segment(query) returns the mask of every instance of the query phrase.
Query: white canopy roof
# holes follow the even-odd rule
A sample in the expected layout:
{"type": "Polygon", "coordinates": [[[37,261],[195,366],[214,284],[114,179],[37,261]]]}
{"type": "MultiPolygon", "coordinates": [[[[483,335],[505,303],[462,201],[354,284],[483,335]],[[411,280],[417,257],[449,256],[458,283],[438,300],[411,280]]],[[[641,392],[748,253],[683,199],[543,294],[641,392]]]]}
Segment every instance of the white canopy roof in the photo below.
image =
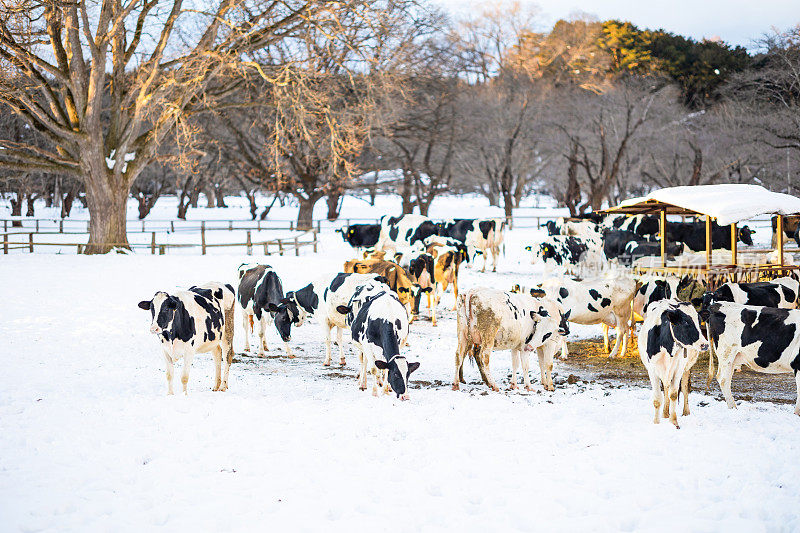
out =
{"type": "Polygon", "coordinates": [[[727,225],[765,214],[800,214],[800,198],[786,194],[772,192],[759,185],[741,184],[721,184],[719,185],[683,186],[660,189],[642,197],[628,199],[620,204],[617,208],[623,208],[650,201],[660,202],[714,217],[720,225],[727,225]]]}

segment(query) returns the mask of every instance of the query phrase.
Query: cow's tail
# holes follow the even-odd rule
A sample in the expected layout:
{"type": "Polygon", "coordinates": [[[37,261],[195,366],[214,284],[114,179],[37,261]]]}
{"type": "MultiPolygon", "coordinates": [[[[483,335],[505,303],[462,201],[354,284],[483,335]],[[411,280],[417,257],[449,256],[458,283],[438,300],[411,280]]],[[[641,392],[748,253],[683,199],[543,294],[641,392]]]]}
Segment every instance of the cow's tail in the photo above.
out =
{"type": "Polygon", "coordinates": [[[710,390],[711,384],[715,376],[714,361],[714,345],[713,341],[711,337],[710,330],[709,320],[707,317],[706,322],[706,328],[707,340],[709,344],[709,361],[707,383],[707,389],[710,390]]]}

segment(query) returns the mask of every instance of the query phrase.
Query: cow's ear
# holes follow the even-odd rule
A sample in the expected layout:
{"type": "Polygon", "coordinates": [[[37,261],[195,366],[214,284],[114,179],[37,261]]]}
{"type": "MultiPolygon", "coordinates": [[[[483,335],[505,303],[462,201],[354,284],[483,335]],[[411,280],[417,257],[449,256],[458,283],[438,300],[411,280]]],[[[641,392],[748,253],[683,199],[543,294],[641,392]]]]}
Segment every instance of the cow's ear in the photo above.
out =
{"type": "Polygon", "coordinates": [[[270,312],[277,312],[279,308],[275,303],[270,302],[267,307],[270,312]]]}
{"type": "Polygon", "coordinates": [[[138,303],[138,307],[144,310],[149,310],[151,309],[152,301],[141,301],[138,303]]]}
{"type": "Polygon", "coordinates": [[[419,368],[420,364],[420,362],[413,362],[408,364],[408,375],[409,375],[419,368]]]}
{"type": "Polygon", "coordinates": [[[530,246],[526,246],[525,249],[527,251],[531,251],[532,249],[532,247],[530,246]]]}
{"type": "Polygon", "coordinates": [[[350,311],[350,307],[341,305],[338,305],[336,309],[338,313],[343,314],[348,314],[350,311]]]}
{"type": "Polygon", "coordinates": [[[398,287],[397,292],[400,293],[404,293],[409,292],[409,289],[405,287],[398,287]]]}
{"type": "Polygon", "coordinates": [[[421,288],[421,292],[425,293],[432,292],[432,288],[431,287],[427,287],[422,289],[421,288]]]}
{"type": "Polygon", "coordinates": [[[564,313],[564,318],[567,319],[568,319],[571,313],[571,309],[564,313]]]}
{"type": "Polygon", "coordinates": [[[383,370],[387,369],[389,364],[382,360],[376,359],[375,361],[375,365],[378,369],[383,370]]]}

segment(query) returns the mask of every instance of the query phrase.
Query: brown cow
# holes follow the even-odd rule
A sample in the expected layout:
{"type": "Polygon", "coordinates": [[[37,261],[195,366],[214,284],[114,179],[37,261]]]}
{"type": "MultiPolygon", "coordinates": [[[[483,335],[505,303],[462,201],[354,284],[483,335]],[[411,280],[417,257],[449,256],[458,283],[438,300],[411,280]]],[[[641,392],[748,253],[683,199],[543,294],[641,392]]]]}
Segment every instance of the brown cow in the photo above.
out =
{"type": "Polygon", "coordinates": [[[460,265],[465,259],[465,253],[450,246],[435,244],[431,244],[428,248],[428,253],[435,259],[434,272],[434,279],[438,289],[434,296],[435,303],[438,304],[442,295],[447,289],[452,282],[454,291],[454,305],[453,310],[455,310],[459,292],[458,285],[458,278],[460,265]]]}
{"type": "Polygon", "coordinates": [[[419,302],[419,298],[422,292],[429,292],[431,288],[421,289],[419,285],[413,283],[406,272],[397,264],[389,261],[377,260],[352,260],[345,262],[343,269],[344,273],[372,273],[384,276],[387,280],[387,284],[397,293],[400,300],[406,308],[412,320],[414,316],[418,313],[419,302]]]}

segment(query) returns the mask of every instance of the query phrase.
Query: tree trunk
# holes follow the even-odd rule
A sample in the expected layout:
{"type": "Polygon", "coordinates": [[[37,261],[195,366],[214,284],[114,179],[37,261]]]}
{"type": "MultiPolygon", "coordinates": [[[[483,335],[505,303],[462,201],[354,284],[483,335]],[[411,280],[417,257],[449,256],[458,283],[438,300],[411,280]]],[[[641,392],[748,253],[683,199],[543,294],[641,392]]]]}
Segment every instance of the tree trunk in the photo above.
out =
{"type": "Polygon", "coordinates": [[[198,206],[198,201],[200,192],[199,187],[193,187],[189,195],[189,202],[191,207],[193,208],[197,208],[198,206]]]}
{"type": "Polygon", "coordinates": [[[65,196],[61,204],[61,218],[65,218],[69,216],[71,211],[76,194],[74,189],[70,189],[65,196]]]}
{"type": "MultiPolygon", "coordinates": [[[[10,200],[11,204],[11,216],[16,217],[21,216],[22,205],[23,201],[23,195],[19,192],[15,192],[16,199],[13,198],[10,200]]],[[[12,222],[12,227],[21,227],[23,222],[16,220],[12,222]]]]}
{"type": "Polygon", "coordinates": [[[88,207],[90,213],[89,228],[89,241],[83,252],[89,254],[107,253],[115,248],[131,249],[127,240],[126,223],[126,208],[129,189],[119,187],[115,188],[109,185],[105,179],[86,181],[86,195],[88,207]]]}
{"type": "Polygon", "coordinates": [[[301,196],[297,196],[299,203],[299,208],[296,226],[298,230],[308,230],[313,228],[313,210],[316,203],[322,196],[314,193],[307,198],[301,196]]]}
{"type": "Polygon", "coordinates": [[[513,195],[507,187],[503,187],[502,191],[504,213],[507,219],[513,215],[514,199],[513,195]]]}
{"type": "Polygon", "coordinates": [[[26,215],[28,217],[35,217],[35,205],[36,195],[29,194],[26,199],[27,210],[26,215]]]}
{"type": "Polygon", "coordinates": [[[326,197],[326,201],[328,208],[327,218],[329,221],[333,221],[337,220],[339,216],[341,194],[331,194],[326,197]]]}
{"type": "Polygon", "coordinates": [[[206,198],[207,202],[206,208],[217,208],[216,196],[214,190],[214,189],[211,185],[207,185],[202,192],[206,198]]]}
{"type": "Polygon", "coordinates": [[[225,202],[224,194],[222,188],[218,188],[214,187],[214,194],[216,197],[216,206],[219,208],[226,208],[228,207],[225,202]]]}
{"type": "Polygon", "coordinates": [[[413,213],[414,203],[412,200],[413,184],[411,173],[403,172],[403,184],[401,189],[402,207],[402,214],[409,214],[413,213]]]}
{"type": "Polygon", "coordinates": [[[377,186],[370,186],[368,189],[369,193],[370,203],[371,206],[374,206],[377,193],[377,186]]]}

